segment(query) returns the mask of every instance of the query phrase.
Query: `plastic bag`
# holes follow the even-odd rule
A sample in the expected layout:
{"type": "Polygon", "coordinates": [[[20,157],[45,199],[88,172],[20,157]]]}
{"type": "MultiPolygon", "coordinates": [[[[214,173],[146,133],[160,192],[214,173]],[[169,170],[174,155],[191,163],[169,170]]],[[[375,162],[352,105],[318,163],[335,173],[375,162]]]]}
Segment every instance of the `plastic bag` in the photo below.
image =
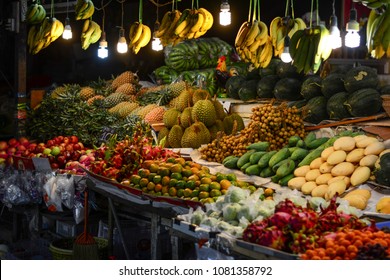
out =
{"type": "Polygon", "coordinates": [[[57,191],[57,178],[54,174],[47,176],[49,177],[47,181],[44,185],[43,188],[44,193],[43,195],[43,199],[49,211],[56,212],[63,212],[61,196],[59,191],[57,191]]]}
{"type": "Polygon", "coordinates": [[[61,200],[62,204],[69,209],[73,209],[74,203],[74,196],[75,192],[74,177],[70,175],[65,176],[61,175],[57,175],[57,193],[58,191],[61,198],[61,200]]]}

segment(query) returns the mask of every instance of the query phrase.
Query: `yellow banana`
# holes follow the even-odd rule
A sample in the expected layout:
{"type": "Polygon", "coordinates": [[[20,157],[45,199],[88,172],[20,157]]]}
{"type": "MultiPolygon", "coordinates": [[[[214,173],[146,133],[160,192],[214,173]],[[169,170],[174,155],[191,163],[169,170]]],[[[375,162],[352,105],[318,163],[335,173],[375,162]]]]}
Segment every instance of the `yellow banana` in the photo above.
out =
{"type": "Polygon", "coordinates": [[[256,20],[252,22],[250,29],[245,39],[245,43],[244,43],[247,47],[251,45],[254,41],[256,37],[260,32],[258,22],[257,24],[257,20],[256,20]]]}
{"type": "Polygon", "coordinates": [[[75,7],[75,14],[76,20],[78,20],[82,19],[82,15],[86,10],[87,9],[89,4],[89,0],[78,0],[75,7]]]}
{"type": "Polygon", "coordinates": [[[272,58],[272,43],[270,37],[265,44],[264,44],[261,52],[260,53],[259,62],[262,63],[267,60],[268,56],[271,56],[272,58]]]}
{"type": "Polygon", "coordinates": [[[97,22],[92,21],[92,24],[96,26],[95,27],[94,30],[89,39],[90,43],[90,44],[94,44],[95,43],[100,39],[102,32],[101,28],[100,28],[99,24],[95,23],[97,22]]]}
{"type": "Polygon", "coordinates": [[[149,42],[151,39],[151,28],[150,30],[149,26],[142,24],[142,34],[140,39],[136,43],[136,47],[137,47],[141,48],[146,46],[149,42]]]}
{"type": "Polygon", "coordinates": [[[155,32],[155,36],[159,38],[163,36],[165,32],[169,29],[170,19],[172,11],[169,11],[165,13],[162,20],[158,30],[155,32]]]}
{"type": "Polygon", "coordinates": [[[138,21],[131,24],[129,34],[129,38],[130,42],[129,43],[129,47],[131,47],[137,43],[141,37],[143,30],[142,26],[144,25],[138,21]]]}
{"type": "Polygon", "coordinates": [[[249,31],[250,27],[248,22],[246,20],[241,26],[236,36],[235,41],[235,46],[236,48],[240,48],[244,41],[249,31]]]}
{"type": "Polygon", "coordinates": [[[202,13],[196,11],[194,17],[194,23],[191,28],[190,31],[192,32],[196,32],[200,30],[200,29],[203,25],[205,19],[202,13]]]}
{"type": "Polygon", "coordinates": [[[317,27],[320,28],[320,38],[317,47],[315,56],[314,61],[315,64],[319,63],[322,57],[322,54],[326,51],[330,44],[329,43],[329,30],[323,25],[321,24],[317,27]]]}
{"type": "Polygon", "coordinates": [[[200,30],[201,31],[206,31],[210,29],[212,27],[214,20],[213,16],[207,9],[203,8],[199,8],[198,11],[203,14],[204,18],[204,22],[200,30]]]}
{"type": "Polygon", "coordinates": [[[304,22],[302,18],[294,18],[294,20],[298,25],[298,29],[305,29],[307,27],[305,22],[304,22]]]}
{"type": "Polygon", "coordinates": [[[188,17],[190,16],[191,10],[189,9],[185,9],[182,13],[176,25],[174,30],[174,34],[178,36],[186,27],[189,22],[188,17]]]}
{"type": "Polygon", "coordinates": [[[280,25],[282,25],[282,18],[279,16],[277,16],[271,21],[269,31],[270,31],[270,35],[272,42],[272,44],[275,48],[276,46],[277,40],[277,36],[278,30],[280,25]]]}
{"type": "Polygon", "coordinates": [[[263,45],[268,39],[268,27],[264,22],[259,20],[258,23],[260,32],[256,38],[256,40],[260,40],[260,45],[263,45]]]}
{"type": "Polygon", "coordinates": [[[274,47],[274,55],[276,56],[280,56],[283,51],[284,47],[284,43],[286,30],[286,26],[283,25],[279,27],[277,31],[276,43],[274,47]]]}
{"type": "Polygon", "coordinates": [[[82,29],[82,33],[88,32],[86,31],[88,30],[91,20],[89,19],[85,19],[87,20],[84,20],[82,29]]]}
{"type": "Polygon", "coordinates": [[[194,37],[195,39],[200,37],[204,35],[207,31],[207,30],[203,31],[199,31],[195,32],[194,37]]]}

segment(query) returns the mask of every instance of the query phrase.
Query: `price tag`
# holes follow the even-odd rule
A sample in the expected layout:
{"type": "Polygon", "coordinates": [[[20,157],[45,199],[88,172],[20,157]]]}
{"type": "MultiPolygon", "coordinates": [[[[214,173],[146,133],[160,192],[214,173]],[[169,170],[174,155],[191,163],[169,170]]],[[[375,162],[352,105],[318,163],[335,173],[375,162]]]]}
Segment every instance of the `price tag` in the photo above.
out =
{"type": "Polygon", "coordinates": [[[50,163],[48,159],[46,158],[41,158],[37,157],[35,158],[36,157],[32,158],[33,164],[36,171],[51,171],[52,169],[50,165],[50,163]]]}
{"type": "Polygon", "coordinates": [[[102,132],[102,134],[99,140],[100,143],[106,143],[109,138],[114,134],[115,134],[115,129],[110,127],[103,127],[102,132]]]}

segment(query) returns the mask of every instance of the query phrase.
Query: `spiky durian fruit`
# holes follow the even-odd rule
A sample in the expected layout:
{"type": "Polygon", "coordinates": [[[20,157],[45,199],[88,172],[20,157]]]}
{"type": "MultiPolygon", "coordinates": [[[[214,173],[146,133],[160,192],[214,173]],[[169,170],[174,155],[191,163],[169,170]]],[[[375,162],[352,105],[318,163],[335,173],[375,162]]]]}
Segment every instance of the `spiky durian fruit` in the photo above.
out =
{"type": "Polygon", "coordinates": [[[200,147],[201,145],[209,143],[211,139],[211,136],[209,131],[205,125],[201,122],[197,121],[190,126],[191,127],[186,128],[183,134],[181,142],[181,146],[184,148],[191,148],[196,149],[200,147]]]}
{"type": "Polygon", "coordinates": [[[167,90],[172,93],[173,97],[175,97],[179,96],[181,92],[187,88],[187,83],[184,81],[179,81],[181,82],[177,82],[167,85],[166,88],[167,90]]]}

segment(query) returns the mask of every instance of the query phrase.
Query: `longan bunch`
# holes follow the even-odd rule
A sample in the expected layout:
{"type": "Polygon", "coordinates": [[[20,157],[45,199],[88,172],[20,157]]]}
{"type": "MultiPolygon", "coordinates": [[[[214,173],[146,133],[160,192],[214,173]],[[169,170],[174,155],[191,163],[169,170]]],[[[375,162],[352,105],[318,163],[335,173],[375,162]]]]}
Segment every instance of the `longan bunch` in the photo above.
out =
{"type": "Polygon", "coordinates": [[[292,136],[297,135],[304,139],[305,133],[303,120],[301,111],[294,106],[289,108],[285,102],[278,106],[275,106],[271,103],[265,105],[254,107],[252,110],[251,121],[247,126],[252,130],[257,130],[259,135],[260,141],[266,141],[270,143],[270,150],[277,150],[288,144],[288,139],[292,136]]]}
{"type": "Polygon", "coordinates": [[[240,157],[247,151],[246,147],[251,144],[261,141],[266,141],[270,143],[269,150],[278,150],[287,144],[290,136],[297,135],[304,139],[305,134],[304,125],[301,112],[297,107],[288,107],[286,103],[275,106],[272,102],[252,108],[251,120],[247,127],[241,130],[239,134],[235,135],[220,135],[210,143],[200,148],[201,158],[205,160],[221,163],[224,158],[228,156],[233,155],[240,157]]]}

